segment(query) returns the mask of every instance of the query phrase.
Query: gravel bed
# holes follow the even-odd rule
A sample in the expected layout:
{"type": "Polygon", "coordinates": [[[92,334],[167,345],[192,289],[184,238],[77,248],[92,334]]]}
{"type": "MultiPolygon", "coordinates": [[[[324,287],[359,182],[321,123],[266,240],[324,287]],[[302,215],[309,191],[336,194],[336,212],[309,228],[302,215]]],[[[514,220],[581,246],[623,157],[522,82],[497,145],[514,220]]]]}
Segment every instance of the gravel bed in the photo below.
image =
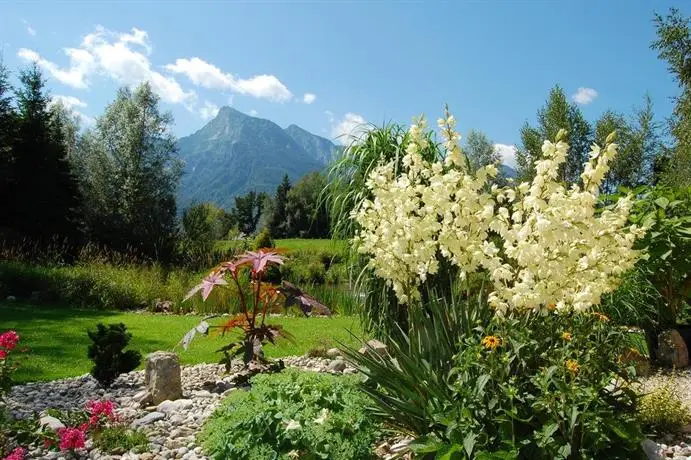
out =
{"type": "MultiPolygon", "coordinates": [[[[30,383],[13,387],[7,402],[15,417],[25,417],[33,413],[41,413],[49,408],[67,410],[84,407],[87,401],[109,399],[117,404],[116,413],[120,419],[145,431],[149,439],[148,453],[121,452],[117,455],[104,454],[92,446],[90,441],[74,455],[35,448],[28,452],[27,458],[58,459],[102,459],[145,460],[180,459],[188,460],[205,459],[201,447],[196,444],[195,438],[205,420],[210,416],[223,399],[230,391],[240,391],[233,382],[233,374],[224,374],[224,366],[209,364],[182,367],[183,400],[165,401],[157,406],[143,407],[140,402],[146,393],[143,370],[121,375],[110,388],[104,389],[89,375],[47,382],[30,383]]],[[[285,365],[311,371],[337,373],[352,373],[357,372],[340,359],[333,360],[321,358],[290,357],[282,359],[285,365]]]]}

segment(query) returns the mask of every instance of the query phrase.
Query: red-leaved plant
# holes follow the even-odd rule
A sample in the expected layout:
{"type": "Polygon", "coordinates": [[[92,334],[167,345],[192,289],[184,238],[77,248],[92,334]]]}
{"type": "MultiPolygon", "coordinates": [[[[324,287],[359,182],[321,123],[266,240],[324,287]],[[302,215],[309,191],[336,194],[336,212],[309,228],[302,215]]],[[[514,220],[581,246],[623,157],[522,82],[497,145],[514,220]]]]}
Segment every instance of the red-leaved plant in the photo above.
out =
{"type": "Polygon", "coordinates": [[[232,261],[223,263],[216,267],[198,285],[191,289],[184,301],[201,292],[202,300],[206,300],[215,287],[228,285],[230,280],[236,288],[242,312],[232,317],[222,325],[212,327],[205,321],[217,315],[207,317],[197,326],[186,334],[180,343],[185,350],[197,333],[207,334],[210,328],[218,328],[224,334],[236,328],[244,332],[240,340],[232,342],[217,351],[225,355],[221,361],[229,371],[233,357],[241,356],[246,365],[251,362],[266,363],[263,353],[263,345],[268,342],[274,344],[278,338],[292,339],[292,336],[279,325],[266,324],[267,313],[277,306],[280,289],[262,282],[268,266],[284,264],[284,258],[275,251],[260,249],[261,250],[247,252],[232,261]],[[249,272],[249,286],[242,278],[243,272],[249,272]]]}

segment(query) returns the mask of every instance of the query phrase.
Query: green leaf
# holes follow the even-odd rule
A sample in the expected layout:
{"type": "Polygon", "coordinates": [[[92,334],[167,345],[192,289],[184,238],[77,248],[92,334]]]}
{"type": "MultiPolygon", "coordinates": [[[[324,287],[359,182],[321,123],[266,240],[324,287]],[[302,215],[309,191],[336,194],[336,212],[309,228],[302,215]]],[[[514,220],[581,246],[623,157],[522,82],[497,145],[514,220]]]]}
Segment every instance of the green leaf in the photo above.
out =
{"type": "Polygon", "coordinates": [[[418,438],[409,444],[410,449],[415,453],[432,453],[437,452],[444,448],[445,444],[438,439],[424,436],[418,438]]]}
{"type": "Polygon", "coordinates": [[[489,380],[490,379],[490,375],[486,374],[482,374],[478,379],[476,385],[475,394],[478,395],[483,393],[484,388],[489,380]]]}
{"type": "Polygon", "coordinates": [[[653,202],[661,208],[664,209],[669,205],[669,200],[665,197],[659,197],[653,202]]]}
{"type": "Polygon", "coordinates": [[[439,454],[436,458],[439,460],[451,460],[460,459],[461,457],[460,453],[462,453],[461,446],[457,444],[453,444],[449,449],[444,452],[439,454]]]}
{"type": "Polygon", "coordinates": [[[465,450],[467,455],[472,458],[472,452],[475,445],[475,443],[477,436],[474,432],[469,432],[465,437],[463,441],[463,446],[465,450]]]}

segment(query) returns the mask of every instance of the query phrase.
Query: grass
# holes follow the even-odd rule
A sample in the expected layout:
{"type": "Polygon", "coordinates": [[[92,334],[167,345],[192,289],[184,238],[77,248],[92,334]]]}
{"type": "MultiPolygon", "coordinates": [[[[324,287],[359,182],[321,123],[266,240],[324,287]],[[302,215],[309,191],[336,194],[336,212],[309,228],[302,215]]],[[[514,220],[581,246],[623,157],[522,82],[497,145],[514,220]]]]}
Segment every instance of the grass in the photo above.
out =
{"type": "MultiPolygon", "coordinates": [[[[156,350],[171,350],[178,343],[185,333],[201,321],[199,316],[154,315],[143,313],[86,310],[44,307],[22,302],[0,302],[0,330],[15,329],[21,337],[20,348],[26,347],[30,350],[25,354],[20,354],[20,367],[15,376],[15,382],[42,381],[77,376],[89,372],[92,364],[85,355],[89,341],[85,330],[92,328],[98,323],[124,323],[133,336],[131,346],[145,355],[156,350]]],[[[358,336],[363,334],[357,317],[335,316],[330,318],[283,317],[270,319],[271,323],[283,325],[295,338],[294,342],[282,340],[275,346],[268,344],[265,349],[267,356],[276,358],[285,356],[302,355],[314,347],[323,346],[325,338],[335,345],[339,342],[356,345],[356,340],[350,335],[349,330],[358,336]]],[[[182,364],[193,364],[205,362],[217,362],[221,356],[214,352],[228,341],[228,337],[213,336],[196,338],[187,351],[177,348],[182,364]]]]}
{"type": "Polygon", "coordinates": [[[347,241],[342,240],[320,239],[280,239],[275,241],[275,247],[291,250],[301,250],[316,251],[344,254],[347,250],[347,241]]]}
{"type": "MultiPolygon", "coordinates": [[[[281,239],[275,240],[274,244],[278,248],[286,249],[290,251],[296,251],[294,250],[334,253],[344,254],[347,250],[347,241],[342,240],[320,239],[299,239],[281,239]]],[[[218,240],[215,244],[215,249],[225,251],[239,247],[243,242],[229,240],[218,240]]]]}

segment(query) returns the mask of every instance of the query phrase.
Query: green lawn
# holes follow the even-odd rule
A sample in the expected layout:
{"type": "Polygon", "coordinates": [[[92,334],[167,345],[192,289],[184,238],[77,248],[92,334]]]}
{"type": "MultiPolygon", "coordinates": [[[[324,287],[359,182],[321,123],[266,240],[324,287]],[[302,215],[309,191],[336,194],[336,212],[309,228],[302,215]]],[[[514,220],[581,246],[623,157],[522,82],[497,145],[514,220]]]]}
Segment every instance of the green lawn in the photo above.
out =
{"type": "MultiPolygon", "coordinates": [[[[347,241],[326,239],[279,239],[275,241],[275,247],[291,250],[297,250],[320,251],[332,253],[344,253],[347,249],[347,241]]],[[[216,249],[227,250],[233,247],[236,243],[235,241],[223,240],[218,240],[215,245],[216,249]]]]}
{"type": "Polygon", "coordinates": [[[275,241],[275,246],[279,248],[283,248],[291,250],[300,250],[321,251],[335,253],[335,252],[344,253],[347,249],[347,241],[326,239],[280,239],[275,241]]]}
{"type": "MultiPolygon", "coordinates": [[[[89,341],[85,331],[99,323],[125,323],[133,336],[131,347],[140,351],[143,355],[158,350],[171,350],[187,331],[199,322],[200,316],[173,316],[118,312],[41,307],[21,302],[0,302],[0,331],[15,329],[21,337],[19,348],[28,347],[29,351],[21,356],[21,366],[15,375],[15,381],[20,382],[56,379],[80,375],[89,371],[91,364],[85,355],[89,341]]],[[[349,330],[361,337],[361,329],[357,318],[336,316],[329,318],[303,318],[297,317],[271,318],[271,323],[283,325],[295,338],[294,343],[283,340],[275,346],[267,345],[265,349],[267,356],[274,357],[301,355],[313,347],[331,344],[336,347],[338,341],[354,345],[356,341],[351,337],[349,330]]],[[[220,355],[214,352],[228,341],[228,337],[196,337],[187,352],[177,348],[183,364],[191,364],[203,362],[217,362],[220,355]]]]}

